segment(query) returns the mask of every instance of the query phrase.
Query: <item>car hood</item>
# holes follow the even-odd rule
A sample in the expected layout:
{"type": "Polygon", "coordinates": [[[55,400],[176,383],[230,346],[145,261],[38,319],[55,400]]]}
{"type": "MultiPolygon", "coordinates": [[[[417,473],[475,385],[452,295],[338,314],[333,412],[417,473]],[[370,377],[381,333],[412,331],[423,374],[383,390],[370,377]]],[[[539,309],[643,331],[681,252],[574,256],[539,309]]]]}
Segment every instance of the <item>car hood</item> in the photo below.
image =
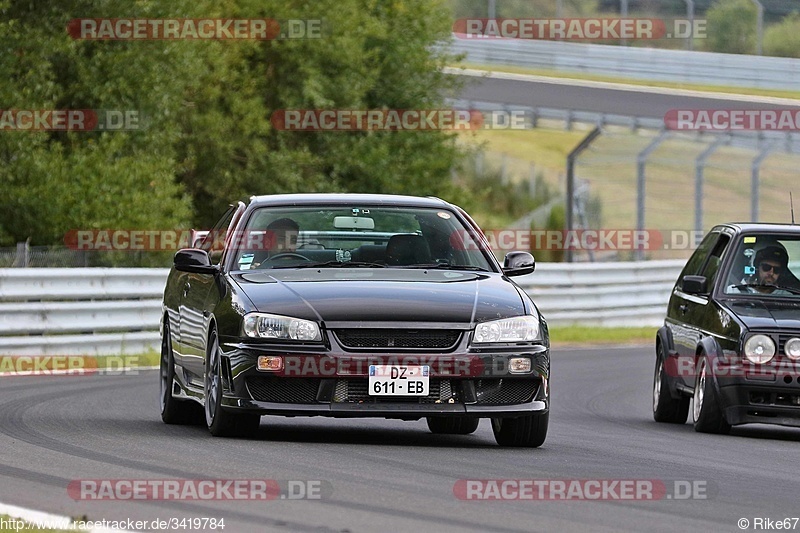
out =
{"type": "Polygon", "coordinates": [[[354,269],[308,269],[237,273],[232,276],[259,311],[325,322],[331,327],[338,323],[369,322],[401,322],[410,323],[431,322],[468,325],[487,320],[523,315],[525,308],[522,299],[515,286],[500,274],[412,269],[354,269]]]}
{"type": "Polygon", "coordinates": [[[800,301],[733,300],[726,303],[727,307],[750,329],[800,329],[800,301]]]}

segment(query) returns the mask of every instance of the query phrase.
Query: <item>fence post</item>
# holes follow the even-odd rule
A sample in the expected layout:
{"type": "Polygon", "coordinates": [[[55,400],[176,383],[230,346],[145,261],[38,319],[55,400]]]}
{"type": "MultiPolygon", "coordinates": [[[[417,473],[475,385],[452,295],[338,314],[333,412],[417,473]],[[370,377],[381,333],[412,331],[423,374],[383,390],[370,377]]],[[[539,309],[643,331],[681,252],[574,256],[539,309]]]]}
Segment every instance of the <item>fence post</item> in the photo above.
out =
{"type": "MultiPolygon", "coordinates": [[[[566,179],[567,183],[566,214],[566,230],[569,232],[574,229],[574,219],[575,183],[575,163],[578,156],[591,145],[591,144],[602,132],[601,128],[595,127],[570,153],[567,158],[567,174],[566,179]]],[[[572,250],[568,249],[564,251],[566,262],[572,262],[573,258],[572,250]]]]}
{"type": "MultiPolygon", "coordinates": [[[[645,221],[645,197],[646,177],[645,173],[647,157],[665,140],[670,136],[670,132],[662,130],[654,140],[637,155],[637,208],[636,229],[640,232],[644,231],[645,221]]],[[[635,259],[639,261],[643,260],[643,250],[637,249],[635,252],[635,259]]]]}
{"type": "Polygon", "coordinates": [[[30,254],[29,241],[17,243],[16,249],[16,253],[15,258],[11,266],[15,268],[25,268],[29,267],[30,259],[30,254]]]}

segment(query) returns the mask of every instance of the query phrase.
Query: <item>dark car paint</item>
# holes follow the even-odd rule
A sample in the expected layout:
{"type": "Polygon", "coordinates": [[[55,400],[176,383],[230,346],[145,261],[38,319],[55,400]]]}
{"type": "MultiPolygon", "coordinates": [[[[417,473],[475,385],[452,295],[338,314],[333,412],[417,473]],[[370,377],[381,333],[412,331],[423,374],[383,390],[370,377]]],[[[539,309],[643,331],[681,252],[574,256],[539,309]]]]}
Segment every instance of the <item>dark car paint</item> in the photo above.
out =
{"type": "MultiPolygon", "coordinates": [[[[682,272],[673,289],[663,326],[658,331],[656,341],[666,348],[666,356],[671,363],[665,362],[665,368],[694,368],[699,355],[708,356],[714,363],[714,387],[720,399],[728,422],[732,425],[747,423],[766,423],[800,427],[800,407],[774,407],[749,404],[749,393],[753,391],[786,393],[800,396],[800,377],[793,375],[790,384],[782,381],[783,374],[777,371],[773,380],[764,380],[747,377],[759,369],[742,356],[742,344],[751,333],[766,333],[776,337],[780,330],[800,335],[800,301],[789,301],[755,295],[725,295],[726,276],[718,275],[708,295],[686,295],[681,289],[682,272]]],[[[800,227],[792,225],[747,223],[718,225],[708,233],[717,232],[731,237],[718,272],[727,273],[734,259],[731,252],[737,245],[740,238],[752,234],[800,234],[800,227]]],[[[689,372],[667,377],[669,389],[673,398],[691,394],[694,388],[694,374],[689,372]]],[[[789,360],[779,353],[772,361],[762,367],[769,373],[789,360]]]]}
{"type": "MultiPolygon", "coordinates": [[[[403,417],[466,412],[488,416],[511,416],[549,410],[549,338],[546,323],[540,314],[541,342],[486,348],[469,347],[470,333],[478,322],[538,312],[529,297],[506,275],[491,253],[486,257],[495,272],[480,272],[422,269],[307,268],[242,271],[234,270],[233,253],[222,256],[220,271],[214,275],[179,272],[173,268],[168,279],[164,297],[164,317],[169,320],[172,346],[177,367],[176,380],[180,388],[180,396],[202,401],[207,343],[212,326],[217,328],[223,360],[223,404],[226,408],[258,411],[263,414],[299,414],[341,416],[374,416],[403,417]],[[309,405],[275,404],[254,401],[248,394],[244,381],[248,376],[261,375],[255,368],[256,357],[263,354],[302,355],[337,358],[361,356],[341,349],[329,328],[348,326],[355,327],[446,327],[465,330],[458,345],[446,358],[478,358],[487,372],[496,372],[510,356],[527,355],[532,359],[533,373],[525,375],[502,374],[507,378],[544,380],[533,400],[523,405],[487,406],[468,405],[336,406],[324,403],[309,405]],[[317,321],[321,327],[324,339],[321,343],[271,342],[243,337],[242,317],[253,310],[317,321]]],[[[460,217],[463,212],[442,200],[368,195],[282,195],[254,198],[234,219],[245,225],[252,210],[266,206],[333,204],[373,206],[398,204],[404,206],[435,207],[460,217]]],[[[462,217],[465,226],[476,227],[471,219],[462,217]]],[[[392,354],[371,354],[379,359],[392,354]]]]}

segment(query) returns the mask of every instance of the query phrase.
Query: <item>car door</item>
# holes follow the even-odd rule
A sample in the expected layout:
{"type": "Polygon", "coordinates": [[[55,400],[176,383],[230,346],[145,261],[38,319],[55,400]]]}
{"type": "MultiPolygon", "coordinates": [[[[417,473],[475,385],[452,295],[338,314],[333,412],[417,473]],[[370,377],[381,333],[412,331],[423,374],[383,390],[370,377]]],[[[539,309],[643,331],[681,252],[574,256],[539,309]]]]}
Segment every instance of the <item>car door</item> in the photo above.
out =
{"type": "MultiPolygon", "coordinates": [[[[730,236],[720,232],[711,232],[700,245],[696,253],[697,257],[693,256],[675,287],[668,312],[668,317],[672,323],[671,328],[675,349],[680,357],[682,364],[693,365],[697,347],[702,338],[709,335],[718,336],[722,334],[719,313],[710,296],[720,272],[725,253],[730,243],[730,236]],[[682,290],[682,281],[684,275],[697,275],[706,277],[707,294],[688,294],[682,290]]],[[[694,382],[692,372],[681,372],[685,385],[692,386],[694,382]]]]}
{"type": "MultiPolygon", "coordinates": [[[[210,317],[207,302],[212,291],[218,291],[217,285],[220,281],[217,276],[193,273],[185,273],[184,282],[181,300],[181,333],[183,366],[193,377],[199,380],[203,376],[208,322],[210,317]]],[[[240,202],[236,205],[231,207],[202,241],[200,247],[208,252],[212,264],[220,266],[223,262],[228,242],[234,234],[233,230],[245,208],[244,204],[240,202]]]]}

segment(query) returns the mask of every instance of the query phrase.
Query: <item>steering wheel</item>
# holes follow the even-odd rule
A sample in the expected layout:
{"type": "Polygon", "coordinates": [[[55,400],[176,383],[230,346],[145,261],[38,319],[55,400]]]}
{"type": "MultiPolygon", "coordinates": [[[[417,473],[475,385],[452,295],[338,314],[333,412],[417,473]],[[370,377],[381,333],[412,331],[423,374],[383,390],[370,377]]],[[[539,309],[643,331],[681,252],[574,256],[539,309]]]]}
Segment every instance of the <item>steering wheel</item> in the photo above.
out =
{"type": "Polygon", "coordinates": [[[309,258],[300,254],[292,252],[285,252],[279,253],[274,255],[267,258],[268,261],[283,259],[299,259],[305,261],[312,261],[309,258]]]}

